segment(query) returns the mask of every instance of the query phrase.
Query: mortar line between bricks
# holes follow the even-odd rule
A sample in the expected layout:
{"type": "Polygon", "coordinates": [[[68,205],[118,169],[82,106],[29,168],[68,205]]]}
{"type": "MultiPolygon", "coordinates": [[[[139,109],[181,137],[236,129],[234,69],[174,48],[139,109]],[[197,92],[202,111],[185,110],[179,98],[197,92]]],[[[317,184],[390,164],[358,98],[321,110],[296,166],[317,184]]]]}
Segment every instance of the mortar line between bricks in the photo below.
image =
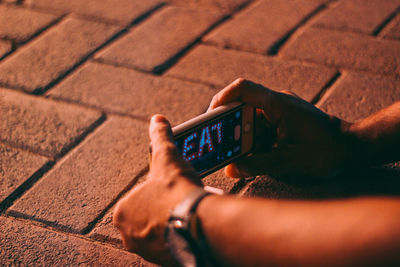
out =
{"type": "MultiPolygon", "coordinates": [[[[56,26],[67,16],[63,15],[60,15],[62,16],[57,16],[47,25],[41,28],[31,36],[27,39],[21,42],[17,42],[16,40],[16,49],[20,48],[19,47],[24,45],[33,40],[39,36],[47,30],[51,29],[51,28],[56,26]]],[[[49,14],[51,13],[47,13],[45,14],[49,14]]]]}
{"type": "Polygon", "coordinates": [[[98,106],[88,104],[79,102],[74,100],[66,99],[59,97],[53,96],[49,96],[45,98],[51,100],[55,102],[65,103],[72,104],[82,107],[101,112],[101,113],[109,115],[127,118],[144,122],[148,122],[150,118],[145,117],[121,112],[114,111],[107,109],[102,108],[98,106]]]}
{"type": "Polygon", "coordinates": [[[229,194],[237,194],[241,192],[241,191],[247,184],[255,179],[255,177],[254,177],[250,179],[240,179],[238,182],[237,181],[229,192],[229,194]]]}
{"type": "Polygon", "coordinates": [[[10,194],[1,202],[0,203],[0,214],[1,214],[14,204],[15,201],[19,198],[37,182],[46,172],[52,168],[55,163],[54,161],[50,160],[49,159],[46,163],[27,179],[10,194]]]}
{"type": "Polygon", "coordinates": [[[16,42],[16,48],[17,50],[20,46],[24,45],[33,40],[39,36],[44,32],[49,29],[56,26],[58,24],[66,17],[62,15],[57,17],[53,20],[47,25],[40,29],[31,36],[28,39],[21,42],[16,42]]]}
{"type": "Polygon", "coordinates": [[[108,25],[117,26],[121,28],[125,28],[130,27],[139,23],[146,18],[152,13],[162,7],[168,4],[167,3],[161,2],[137,17],[131,21],[127,23],[121,23],[105,18],[98,17],[94,15],[90,15],[80,14],[73,11],[63,11],[59,9],[55,8],[51,8],[39,6],[32,6],[28,4],[23,4],[24,7],[31,10],[44,13],[52,14],[56,16],[72,16],[78,19],[90,22],[94,22],[108,25]]]}
{"type": "MultiPolygon", "coordinates": [[[[337,69],[339,68],[344,71],[348,72],[361,73],[370,75],[381,76],[391,78],[389,77],[399,78],[400,76],[396,74],[392,74],[392,72],[381,73],[370,71],[365,70],[355,69],[346,68],[341,66],[325,64],[319,64],[321,63],[313,60],[296,59],[292,58],[288,59],[283,59],[278,56],[278,57],[275,58],[278,60],[296,63],[301,64],[308,66],[320,67],[324,67],[332,69],[337,69]]],[[[384,41],[386,42],[399,43],[399,41],[395,40],[389,40],[385,39],[384,41]]],[[[371,36],[370,36],[368,37],[375,38],[371,36]]]]}
{"type": "MultiPolygon", "coordinates": [[[[113,111],[109,109],[100,107],[95,105],[92,105],[73,100],[55,96],[47,95],[40,95],[35,97],[43,98],[47,100],[47,101],[63,103],[64,104],[70,104],[95,111],[99,112],[105,115],[109,115],[136,120],[144,122],[148,122],[150,118],[148,117],[121,112],[113,111]]],[[[0,139],[0,142],[7,144],[12,147],[18,148],[49,158],[53,158],[51,155],[38,151],[26,146],[22,146],[17,143],[8,141],[9,140],[4,140],[0,139]]],[[[31,96],[29,93],[19,88],[4,86],[5,90],[6,89],[18,90],[19,93],[25,94],[31,96]]],[[[192,82],[201,85],[209,85],[211,91],[214,91],[213,86],[205,83],[192,82]]],[[[174,79],[182,81],[186,81],[185,80],[174,78],[176,77],[164,77],[162,78],[167,78],[174,79]]],[[[114,66],[117,67],[122,67],[120,66],[114,66]]],[[[0,87],[2,86],[0,83],[0,87]]]]}
{"type": "Polygon", "coordinates": [[[202,33],[193,42],[189,44],[180,51],[168,59],[163,63],[157,66],[152,69],[152,73],[159,75],[161,75],[166,71],[173,66],[191,50],[197,45],[202,43],[202,39],[208,34],[216,28],[221,25],[225,22],[230,20],[235,15],[244,9],[257,1],[248,1],[237,8],[230,14],[225,15],[217,21],[202,33]]]}
{"type": "MultiPolygon", "coordinates": [[[[96,128],[97,128],[106,120],[106,116],[103,114],[100,118],[91,125],[86,131],[76,138],[76,140],[67,147],[64,154],[57,156],[53,158],[46,156],[49,159],[47,163],[45,164],[30,177],[21,185],[16,189],[9,195],[7,196],[5,200],[0,203],[0,214],[4,212],[18,199],[26,192],[30,189],[47,173],[59,162],[60,162],[65,155],[70,151],[85,139],[90,133],[94,132],[96,128]]],[[[41,155],[36,152],[28,150],[28,151],[34,153],[41,155]]],[[[6,145],[12,146],[7,141],[6,145]]]]}
{"type": "Polygon", "coordinates": [[[137,71],[145,74],[150,75],[157,77],[170,78],[177,79],[177,80],[190,82],[211,87],[213,89],[215,89],[215,85],[213,84],[202,81],[198,81],[186,78],[173,75],[169,75],[167,76],[162,74],[162,75],[155,74],[155,73],[136,68],[136,67],[131,66],[123,64],[119,64],[115,62],[113,62],[98,58],[94,59],[91,59],[91,61],[96,63],[114,67],[137,71]]]}
{"type": "Polygon", "coordinates": [[[82,141],[86,139],[88,135],[95,131],[99,126],[105,122],[107,118],[106,114],[103,113],[97,120],[93,123],[80,135],[75,138],[70,144],[66,146],[61,149],[60,153],[55,156],[55,160],[59,160],[58,159],[63,157],[64,156],[75,147],[79,145],[82,141]]]}
{"type": "Polygon", "coordinates": [[[248,8],[250,8],[253,4],[254,6],[257,2],[261,2],[263,0],[250,0],[240,5],[231,12],[230,17],[231,18],[233,18],[233,16],[237,16],[237,14],[248,8]]]}
{"type": "Polygon", "coordinates": [[[341,76],[342,74],[341,72],[337,72],[322,88],[319,92],[310,102],[311,103],[314,105],[316,105],[326,93],[336,82],[341,76]]]}
{"type": "Polygon", "coordinates": [[[106,214],[120,199],[136,185],[139,179],[145,175],[146,175],[149,170],[149,166],[148,165],[138,173],[127,185],[111,202],[104,208],[102,212],[100,212],[98,216],[92,221],[88,223],[88,226],[83,229],[82,228],[81,234],[84,235],[90,233],[106,214]]]}
{"type": "Polygon", "coordinates": [[[18,142],[9,141],[11,140],[0,139],[0,143],[2,143],[14,148],[20,149],[35,154],[48,158],[51,160],[54,160],[54,157],[47,153],[37,150],[32,147],[17,143],[18,142]]]}
{"type": "Polygon", "coordinates": [[[212,25],[202,33],[193,42],[189,44],[177,53],[168,59],[163,63],[153,68],[152,71],[155,74],[162,75],[166,70],[170,68],[174,65],[189,52],[192,48],[201,43],[203,37],[206,35],[225,21],[227,20],[228,16],[225,16],[212,25]]]}
{"type": "Polygon", "coordinates": [[[193,79],[182,76],[181,76],[174,74],[168,74],[168,76],[163,75],[162,77],[169,77],[180,80],[180,81],[184,81],[189,82],[200,84],[208,86],[216,90],[216,88],[222,88],[220,89],[224,88],[220,86],[215,84],[210,83],[203,81],[193,79]]]}
{"type": "Polygon", "coordinates": [[[327,9],[327,7],[326,3],[323,3],[312,11],[295,25],[292,29],[287,32],[283,37],[278,40],[267,50],[267,54],[272,55],[277,55],[280,49],[293,34],[299,29],[306,26],[308,23],[310,21],[317,15],[321,13],[323,10],[327,9]]]}
{"type": "MultiPolygon", "coordinates": [[[[205,46],[212,47],[222,51],[226,50],[229,51],[235,52],[244,53],[252,55],[261,56],[267,59],[277,60],[277,61],[293,63],[297,64],[301,64],[305,66],[316,67],[321,67],[321,66],[329,68],[338,68],[335,66],[333,66],[321,64],[319,62],[309,61],[303,59],[289,58],[282,58],[278,56],[280,55],[271,55],[258,53],[256,52],[241,50],[234,48],[229,47],[229,48],[225,47],[227,48],[214,47],[216,46],[209,44],[211,43],[203,43],[200,45],[205,46]]],[[[388,40],[392,42],[398,42],[396,41],[388,40]]],[[[206,82],[202,82],[202,83],[207,84],[206,82]]],[[[172,77],[174,76],[172,75],[168,75],[172,77]]]]}
{"type": "Polygon", "coordinates": [[[73,237],[89,242],[121,251],[127,252],[127,251],[109,242],[102,242],[98,240],[88,237],[84,235],[68,232],[60,231],[60,229],[59,228],[55,228],[49,225],[36,221],[28,219],[21,217],[16,217],[12,215],[8,214],[0,214],[0,217],[7,218],[5,219],[15,220],[23,223],[23,224],[38,228],[40,228],[47,231],[55,233],[73,237]]]}
{"type": "Polygon", "coordinates": [[[122,242],[121,244],[121,239],[108,236],[104,234],[94,233],[92,233],[89,238],[90,238],[97,241],[102,242],[109,244],[118,248],[121,248],[122,242]]]}
{"type": "Polygon", "coordinates": [[[61,16],[57,17],[53,20],[47,25],[40,29],[27,39],[21,42],[17,42],[17,41],[12,39],[4,38],[3,39],[7,41],[10,41],[12,45],[11,50],[10,52],[3,56],[0,60],[6,59],[9,56],[15,53],[20,49],[31,42],[38,38],[44,33],[49,30],[61,23],[65,17],[66,16],[61,16]]]}
{"type": "Polygon", "coordinates": [[[102,44],[100,45],[84,56],[72,66],[67,70],[52,81],[47,85],[43,87],[37,88],[31,92],[32,94],[39,95],[43,95],[47,91],[59,83],[64,79],[74,72],[77,68],[83,64],[91,58],[98,52],[120,38],[122,36],[126,34],[129,30],[129,29],[149,16],[154,12],[166,4],[161,4],[145,13],[141,16],[134,20],[128,26],[123,28],[112,36],[102,44]]]}
{"type": "Polygon", "coordinates": [[[5,54],[1,57],[0,56],[0,61],[4,59],[15,51],[13,42],[11,42],[11,47],[10,51],[5,54]]]}
{"type": "Polygon", "coordinates": [[[340,77],[338,77],[335,83],[331,85],[329,89],[325,91],[323,95],[321,95],[320,99],[314,105],[318,108],[323,104],[326,99],[333,93],[336,87],[337,87],[341,80],[343,80],[348,76],[349,72],[342,70],[341,69],[341,73],[340,77]]]}
{"type": "Polygon", "coordinates": [[[68,13],[75,17],[82,20],[99,23],[116,26],[122,27],[128,29],[132,27],[137,25],[143,21],[148,17],[154,13],[154,12],[167,5],[166,3],[161,2],[139,16],[128,23],[122,24],[124,23],[119,23],[106,19],[88,15],[80,14],[72,12],[68,13]]]}
{"type": "Polygon", "coordinates": [[[396,10],[389,15],[381,24],[377,26],[375,30],[373,31],[372,35],[374,36],[378,36],[387,25],[396,17],[399,12],[400,14],[400,6],[398,6],[396,10]]]}
{"type": "Polygon", "coordinates": [[[31,92],[33,93],[31,94],[38,95],[42,95],[51,88],[59,83],[64,79],[70,75],[76,69],[83,64],[91,57],[100,50],[105,47],[109,44],[119,35],[126,31],[126,29],[124,28],[102,44],[84,56],[76,63],[67,70],[52,81],[47,85],[44,87],[37,88],[31,92]]]}
{"type": "Polygon", "coordinates": [[[59,230],[59,232],[80,235],[84,236],[92,231],[92,230],[108,211],[112,207],[113,207],[118,200],[136,184],[140,177],[147,173],[149,167],[147,166],[139,172],[125,188],[119,193],[117,195],[91,222],[89,222],[87,226],[81,230],[75,229],[74,227],[51,221],[47,220],[43,218],[37,218],[33,216],[25,214],[21,212],[12,210],[8,211],[5,210],[7,216],[11,216],[16,218],[20,218],[29,221],[40,223],[40,225],[46,226],[46,228],[59,230]]]}
{"type": "Polygon", "coordinates": [[[122,68],[133,70],[146,74],[156,76],[160,76],[160,74],[154,73],[155,72],[145,70],[133,65],[122,63],[106,59],[102,58],[93,58],[89,61],[105,65],[122,68]]]}
{"type": "Polygon", "coordinates": [[[24,145],[19,143],[4,139],[0,139],[0,142],[12,147],[30,152],[50,159],[51,160],[56,161],[60,158],[62,157],[70,151],[73,147],[77,145],[85,139],[87,135],[91,133],[93,131],[99,126],[106,120],[106,114],[103,113],[98,119],[94,122],[81,134],[75,137],[75,139],[68,145],[62,148],[60,152],[54,156],[47,152],[41,151],[34,148],[30,146],[24,145]]]}
{"type": "MultiPolygon", "coordinates": [[[[68,153],[66,153],[61,156],[53,160],[48,162],[42,171],[37,171],[37,176],[30,180],[24,183],[23,191],[14,192],[6,199],[13,200],[7,202],[3,201],[2,203],[7,203],[3,206],[0,206],[0,213],[6,212],[5,214],[18,218],[22,218],[31,221],[35,221],[53,228],[61,230],[63,232],[74,233],[83,235],[89,233],[104,216],[111,207],[127,192],[135,185],[140,178],[148,172],[148,166],[139,171],[121,192],[119,192],[116,196],[93,221],[89,222],[88,226],[83,229],[84,230],[79,231],[71,227],[49,221],[41,218],[37,218],[15,211],[7,211],[8,208],[11,207],[14,202],[26,192],[42,177],[55,166],[62,163],[68,153]]],[[[71,152],[75,149],[78,149],[83,140],[88,138],[89,135],[93,134],[106,119],[106,115],[104,113],[100,118],[87,129],[85,133],[80,136],[79,140],[76,141],[76,144],[71,144],[68,148],[67,152],[71,152]]]]}

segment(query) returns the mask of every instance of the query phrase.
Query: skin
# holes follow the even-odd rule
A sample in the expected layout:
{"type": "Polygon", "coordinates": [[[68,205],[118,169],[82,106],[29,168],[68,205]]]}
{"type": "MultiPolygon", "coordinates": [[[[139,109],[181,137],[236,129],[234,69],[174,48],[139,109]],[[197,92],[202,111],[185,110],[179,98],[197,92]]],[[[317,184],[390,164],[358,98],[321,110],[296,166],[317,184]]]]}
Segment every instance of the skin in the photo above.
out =
{"type": "MultiPolygon", "coordinates": [[[[213,195],[205,198],[199,205],[196,211],[213,254],[221,264],[232,266],[400,266],[400,198],[370,197],[325,201],[280,201],[254,198],[250,199],[213,195]]],[[[286,175],[297,174],[315,178],[328,176],[351,165],[369,165],[400,159],[400,103],[395,104],[359,122],[352,124],[326,114],[310,104],[289,93],[279,93],[249,81],[238,79],[216,95],[210,105],[210,109],[234,101],[242,101],[257,108],[257,149],[252,155],[226,167],[225,172],[232,177],[243,177],[260,174],[286,175]]],[[[147,181],[134,189],[118,203],[114,215],[113,222],[120,229],[125,247],[151,261],[165,265],[174,264],[164,238],[164,230],[171,210],[195,188],[202,184],[191,166],[180,157],[172,137],[170,125],[164,116],[157,115],[152,118],[149,131],[153,149],[151,169],[147,181]]]]}

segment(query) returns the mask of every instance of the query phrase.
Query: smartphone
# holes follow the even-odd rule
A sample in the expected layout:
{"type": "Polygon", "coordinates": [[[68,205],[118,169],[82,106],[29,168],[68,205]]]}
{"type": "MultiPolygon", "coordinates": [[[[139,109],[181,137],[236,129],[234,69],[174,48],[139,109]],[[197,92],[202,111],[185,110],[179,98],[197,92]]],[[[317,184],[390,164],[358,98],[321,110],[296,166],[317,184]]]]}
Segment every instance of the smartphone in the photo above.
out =
{"type": "Polygon", "coordinates": [[[213,172],[231,163],[241,157],[250,153],[253,147],[254,133],[255,111],[253,107],[238,102],[234,102],[227,105],[218,107],[211,111],[200,115],[173,128],[173,132],[175,143],[185,160],[191,163],[198,173],[200,177],[204,177],[213,172]]]}

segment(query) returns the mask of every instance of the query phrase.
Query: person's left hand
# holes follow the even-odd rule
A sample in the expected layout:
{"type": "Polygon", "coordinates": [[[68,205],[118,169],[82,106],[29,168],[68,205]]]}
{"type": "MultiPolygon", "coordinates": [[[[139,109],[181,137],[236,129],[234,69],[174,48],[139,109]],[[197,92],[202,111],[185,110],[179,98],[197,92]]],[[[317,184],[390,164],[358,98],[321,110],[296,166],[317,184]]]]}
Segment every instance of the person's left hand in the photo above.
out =
{"type": "Polygon", "coordinates": [[[172,258],[168,250],[165,238],[165,231],[171,210],[193,190],[202,185],[200,179],[192,166],[181,157],[173,141],[172,133],[170,125],[166,118],[160,115],[155,115],[151,120],[149,132],[152,145],[152,162],[147,181],[131,190],[125,197],[118,202],[114,212],[113,221],[114,225],[120,230],[123,240],[123,244],[129,251],[137,253],[147,260],[158,263],[164,263],[173,262],[172,258]]]}

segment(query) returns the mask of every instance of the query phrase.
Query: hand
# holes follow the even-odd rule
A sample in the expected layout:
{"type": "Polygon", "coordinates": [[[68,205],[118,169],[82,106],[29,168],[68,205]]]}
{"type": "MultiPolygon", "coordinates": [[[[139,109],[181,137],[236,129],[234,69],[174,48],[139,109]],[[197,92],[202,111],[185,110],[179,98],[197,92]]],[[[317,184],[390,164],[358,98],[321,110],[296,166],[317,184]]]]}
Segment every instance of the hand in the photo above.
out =
{"type": "Polygon", "coordinates": [[[255,143],[256,147],[253,154],[227,166],[225,171],[228,176],[238,178],[266,174],[281,176],[296,174],[311,177],[328,175],[332,174],[344,165],[347,157],[346,153],[348,141],[345,133],[350,124],[335,117],[328,115],[309,103],[288,92],[284,93],[273,91],[263,86],[244,79],[238,79],[213,97],[209,109],[213,109],[221,105],[234,101],[240,101],[257,108],[256,133],[255,143]]]}
{"type": "Polygon", "coordinates": [[[134,252],[151,261],[164,264],[173,261],[168,250],[164,236],[166,226],[171,210],[196,187],[201,186],[201,182],[192,166],[183,160],[174,144],[171,130],[169,122],[162,115],[155,115],[151,120],[149,132],[152,145],[152,162],[147,181],[131,190],[125,197],[118,202],[114,213],[113,220],[114,225],[120,230],[123,240],[123,244],[129,251],[134,252]]]}

